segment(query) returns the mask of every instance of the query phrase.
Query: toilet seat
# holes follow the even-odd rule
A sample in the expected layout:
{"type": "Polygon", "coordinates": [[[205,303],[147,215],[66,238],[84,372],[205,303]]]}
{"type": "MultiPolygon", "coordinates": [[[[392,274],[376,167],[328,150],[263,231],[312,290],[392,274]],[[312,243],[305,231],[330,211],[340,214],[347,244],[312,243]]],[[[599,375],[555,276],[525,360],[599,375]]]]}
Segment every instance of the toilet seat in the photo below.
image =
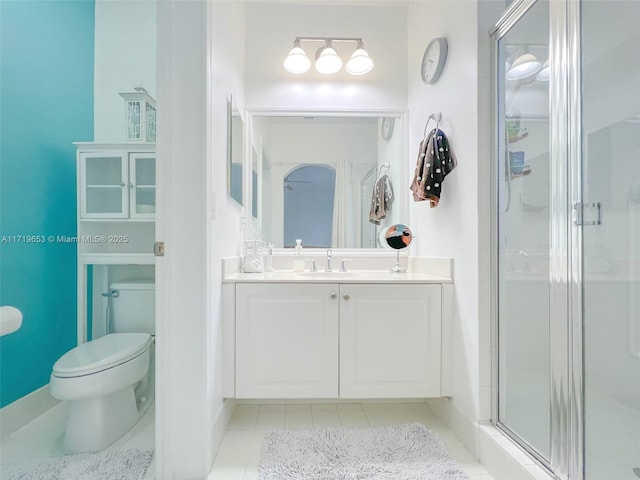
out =
{"type": "Polygon", "coordinates": [[[78,377],[92,374],[109,369],[122,364],[144,353],[151,343],[151,335],[144,333],[112,333],[80,345],[74,348],[62,356],[53,366],[53,376],[67,378],[78,377]]]}

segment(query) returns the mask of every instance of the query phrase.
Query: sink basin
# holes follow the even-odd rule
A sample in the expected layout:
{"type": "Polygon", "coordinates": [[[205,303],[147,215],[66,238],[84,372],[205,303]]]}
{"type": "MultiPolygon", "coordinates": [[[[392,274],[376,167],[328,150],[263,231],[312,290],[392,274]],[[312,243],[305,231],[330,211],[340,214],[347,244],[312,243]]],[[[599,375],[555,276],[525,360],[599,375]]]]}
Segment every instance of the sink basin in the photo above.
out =
{"type": "Polygon", "coordinates": [[[316,272],[300,272],[296,275],[307,277],[316,278],[326,278],[343,277],[341,278],[350,277],[356,277],[363,276],[365,273],[357,272],[347,272],[333,271],[331,272],[320,271],[316,272]]]}

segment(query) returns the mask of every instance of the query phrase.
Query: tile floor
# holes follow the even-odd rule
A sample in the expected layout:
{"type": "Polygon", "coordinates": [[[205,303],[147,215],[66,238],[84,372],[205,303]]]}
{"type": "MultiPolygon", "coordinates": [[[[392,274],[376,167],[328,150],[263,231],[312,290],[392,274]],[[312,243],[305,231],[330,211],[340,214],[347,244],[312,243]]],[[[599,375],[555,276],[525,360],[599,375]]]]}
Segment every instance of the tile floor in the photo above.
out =
{"type": "MultiPolygon", "coordinates": [[[[59,456],[63,455],[63,443],[64,427],[66,419],[66,404],[61,403],[56,406],[9,436],[0,443],[0,463],[10,463],[17,462],[32,458],[59,456]]],[[[110,446],[106,450],[132,448],[153,449],[155,440],[154,408],[152,404],[148,411],[133,428],[110,446]]],[[[155,465],[152,461],[144,480],[155,480],[155,465]]]]}
{"type": "Polygon", "coordinates": [[[492,476],[484,469],[464,447],[449,428],[439,421],[425,403],[351,403],[329,404],[237,404],[218,451],[209,480],[256,480],[258,473],[257,469],[263,440],[268,430],[276,428],[298,429],[319,426],[334,426],[359,427],[378,426],[401,423],[421,423],[432,429],[441,439],[451,455],[464,469],[472,480],[493,480],[492,476]]]}
{"type": "MultiPolygon", "coordinates": [[[[335,426],[360,427],[417,422],[428,426],[440,437],[452,457],[459,462],[472,480],[493,480],[486,470],[478,463],[451,431],[438,420],[425,403],[365,403],[309,404],[298,403],[294,404],[241,404],[237,405],[218,451],[209,480],[256,480],[262,442],[267,432],[274,428],[309,428],[315,426],[335,426]]],[[[64,404],[60,404],[2,441],[0,445],[0,463],[19,461],[27,458],[62,455],[62,444],[66,410],[64,404]]],[[[130,431],[108,448],[154,448],[154,405],[149,411],[130,431]]],[[[153,480],[155,476],[155,467],[153,462],[144,480],[153,480]]]]}

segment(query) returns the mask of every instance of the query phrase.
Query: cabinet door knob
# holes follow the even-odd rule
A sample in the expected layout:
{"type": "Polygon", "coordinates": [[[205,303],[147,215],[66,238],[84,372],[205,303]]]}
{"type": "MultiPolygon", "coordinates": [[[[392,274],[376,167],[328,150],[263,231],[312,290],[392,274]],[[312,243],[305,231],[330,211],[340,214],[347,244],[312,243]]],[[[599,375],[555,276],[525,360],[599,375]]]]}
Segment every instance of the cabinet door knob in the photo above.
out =
{"type": "Polygon", "coordinates": [[[343,297],[344,300],[348,300],[350,299],[350,295],[348,294],[344,294],[343,297]]]}
{"type": "Polygon", "coordinates": [[[337,293],[333,292],[330,294],[330,298],[333,299],[337,299],[338,296],[337,293]]]}
{"type": "Polygon", "coordinates": [[[123,182],[121,182],[120,186],[123,187],[125,187],[127,185],[123,182]]]}

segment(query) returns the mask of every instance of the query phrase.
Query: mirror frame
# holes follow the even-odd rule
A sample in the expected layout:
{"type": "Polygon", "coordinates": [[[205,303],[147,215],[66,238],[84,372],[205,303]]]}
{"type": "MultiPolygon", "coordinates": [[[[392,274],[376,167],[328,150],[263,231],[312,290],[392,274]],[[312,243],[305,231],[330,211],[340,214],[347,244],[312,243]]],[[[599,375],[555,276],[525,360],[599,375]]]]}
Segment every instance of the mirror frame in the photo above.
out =
{"type": "MultiPolygon", "coordinates": [[[[396,117],[395,132],[402,132],[399,157],[401,162],[399,170],[400,178],[396,181],[400,185],[407,185],[406,189],[394,189],[394,194],[399,203],[401,223],[410,226],[409,209],[409,191],[408,186],[410,182],[409,176],[415,168],[412,162],[402,164],[408,158],[409,144],[408,109],[368,110],[315,110],[246,108],[247,119],[246,126],[249,145],[257,145],[261,147],[262,139],[254,139],[254,117],[303,117],[307,116],[326,117],[356,117],[375,118],[396,117]],[[407,194],[401,195],[406,190],[407,194]]],[[[354,256],[377,254],[381,256],[396,256],[396,251],[385,245],[377,248],[332,248],[333,251],[354,256]]],[[[253,220],[260,226],[262,213],[260,191],[261,174],[259,175],[257,192],[258,198],[258,218],[253,220]]],[[[273,249],[274,253],[279,254],[291,252],[291,248],[278,247],[273,249]]],[[[306,248],[306,250],[316,255],[325,252],[325,248],[306,248]]],[[[249,190],[249,198],[245,198],[247,205],[251,205],[253,201],[253,192],[249,190]]],[[[413,245],[401,251],[401,255],[408,255],[413,245]]],[[[251,164],[245,156],[244,163],[244,168],[250,168],[251,164]]],[[[382,231],[382,239],[384,242],[384,231],[382,231]]]]}
{"type": "Polygon", "coordinates": [[[238,205],[242,207],[246,204],[245,181],[244,177],[246,169],[245,140],[247,132],[247,128],[242,115],[234,102],[233,97],[230,93],[227,98],[227,188],[227,193],[228,197],[235,201],[238,205]],[[240,153],[241,159],[240,163],[242,168],[240,183],[241,187],[240,198],[236,198],[232,193],[232,168],[235,151],[233,147],[234,141],[234,130],[233,125],[235,116],[239,117],[240,121],[243,125],[242,132],[242,137],[240,140],[240,153]]]}

